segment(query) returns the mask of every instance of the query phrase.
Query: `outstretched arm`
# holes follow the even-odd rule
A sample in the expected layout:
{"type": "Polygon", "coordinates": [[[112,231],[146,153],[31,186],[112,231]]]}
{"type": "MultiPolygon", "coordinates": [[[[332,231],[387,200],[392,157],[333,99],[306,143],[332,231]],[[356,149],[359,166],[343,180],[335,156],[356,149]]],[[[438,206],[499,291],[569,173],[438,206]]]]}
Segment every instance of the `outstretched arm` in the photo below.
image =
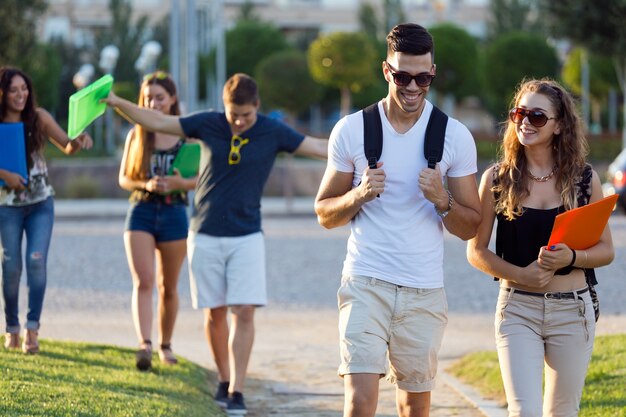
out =
{"type": "Polygon", "coordinates": [[[44,135],[57,147],[66,154],[71,155],[83,149],[89,149],[93,146],[93,141],[89,134],[84,132],[79,135],[76,139],[72,140],[68,137],[67,133],[62,129],[49,112],[42,108],[38,108],[37,112],[44,135]]]}
{"type": "Polygon", "coordinates": [[[166,133],[179,136],[184,136],[183,130],[180,124],[178,116],[167,115],[155,110],[141,107],[116,95],[111,91],[108,97],[102,100],[105,102],[133,124],[139,124],[152,131],[166,133]]]}
{"type": "Polygon", "coordinates": [[[306,156],[319,159],[327,159],[328,153],[328,139],[316,138],[307,135],[300,145],[294,152],[294,154],[306,156]]]}

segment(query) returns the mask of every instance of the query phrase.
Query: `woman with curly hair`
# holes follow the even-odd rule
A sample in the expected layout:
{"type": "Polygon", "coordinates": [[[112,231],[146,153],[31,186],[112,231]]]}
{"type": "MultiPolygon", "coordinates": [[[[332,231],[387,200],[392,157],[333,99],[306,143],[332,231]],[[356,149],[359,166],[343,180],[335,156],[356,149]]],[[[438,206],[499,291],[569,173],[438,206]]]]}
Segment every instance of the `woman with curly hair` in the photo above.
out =
{"type": "MultiPolygon", "coordinates": [[[[119,183],[122,188],[131,192],[130,199],[131,204],[126,219],[124,240],[128,262],[133,281],[132,312],[135,328],[140,345],[136,355],[136,367],[141,370],[149,370],[152,364],[152,347],[151,336],[153,317],[152,301],[155,283],[158,290],[158,316],[159,358],[163,364],[176,364],[177,360],[171,349],[171,341],[178,308],[177,286],[181,267],[186,255],[186,241],[188,228],[187,205],[187,192],[195,187],[196,178],[184,178],[176,171],[172,171],[172,164],[186,140],[175,135],[148,131],[137,124],[128,134],[119,174],[119,183]]],[[[145,76],[140,89],[139,106],[152,109],[168,115],[179,115],[180,111],[175,83],[169,75],[161,70],[145,76]]]]}
{"type": "Polygon", "coordinates": [[[590,293],[590,284],[595,284],[595,278],[587,278],[591,269],[609,264],[614,256],[611,234],[607,225],[598,244],[584,250],[573,250],[563,243],[547,246],[556,214],[602,199],[601,183],[598,175],[585,160],[588,147],[572,97],[555,81],[544,79],[522,81],[515,95],[501,146],[501,159],[483,174],[480,186],[482,220],[476,236],[468,243],[467,252],[469,262],[478,269],[500,280],[500,288],[495,317],[496,341],[501,371],[507,398],[509,416],[577,416],[586,373],[592,351],[595,332],[594,310],[590,293]],[[495,219],[497,219],[495,252],[488,248],[495,219]],[[542,394],[542,377],[545,372],[545,388],[542,394]]]}
{"type": "Polygon", "coordinates": [[[21,348],[24,352],[33,354],[39,352],[38,334],[47,280],[47,258],[52,232],[54,216],[53,189],[49,180],[47,167],[43,152],[48,140],[66,154],[73,154],[82,149],[90,149],[93,143],[91,137],[85,132],[72,141],[47,111],[37,106],[31,80],[24,72],[17,68],[6,66],[0,68],[0,123],[23,123],[26,156],[27,179],[18,173],[0,169],[0,178],[3,182],[0,188],[0,257],[2,261],[2,286],[6,324],[5,347],[9,349],[20,347],[20,325],[18,304],[20,279],[22,271],[22,239],[26,236],[26,253],[24,257],[28,290],[28,309],[21,348]]]}

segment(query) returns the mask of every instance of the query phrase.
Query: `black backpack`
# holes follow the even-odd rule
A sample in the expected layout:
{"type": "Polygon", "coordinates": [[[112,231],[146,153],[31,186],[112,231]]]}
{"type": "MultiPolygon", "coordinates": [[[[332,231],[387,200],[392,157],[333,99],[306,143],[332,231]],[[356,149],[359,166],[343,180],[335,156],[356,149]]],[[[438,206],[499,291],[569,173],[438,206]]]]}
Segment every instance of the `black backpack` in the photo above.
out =
{"type": "MultiPolygon", "coordinates": [[[[434,106],[426,128],[424,147],[424,155],[428,163],[429,168],[434,169],[437,162],[441,161],[443,153],[446,126],[447,126],[448,117],[445,113],[435,106],[434,106]]],[[[377,102],[363,109],[364,131],[364,151],[370,168],[375,168],[376,164],[382,153],[383,140],[382,125],[377,102]]]]}

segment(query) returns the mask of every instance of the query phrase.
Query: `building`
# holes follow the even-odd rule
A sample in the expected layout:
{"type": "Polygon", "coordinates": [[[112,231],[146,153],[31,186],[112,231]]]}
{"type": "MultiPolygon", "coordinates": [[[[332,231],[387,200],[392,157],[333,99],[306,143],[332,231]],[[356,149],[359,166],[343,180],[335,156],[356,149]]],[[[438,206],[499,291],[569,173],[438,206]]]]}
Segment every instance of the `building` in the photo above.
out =
{"type": "MultiPolygon", "coordinates": [[[[378,0],[252,0],[255,14],[263,20],[271,22],[286,32],[302,32],[315,34],[336,31],[351,31],[359,29],[358,11],[360,4],[369,3],[380,9],[382,1],[378,0]]],[[[70,40],[77,45],[90,45],[93,41],[93,30],[110,24],[111,18],[108,8],[109,0],[48,0],[49,7],[40,27],[40,36],[45,39],[55,36],[70,40]]],[[[454,22],[477,37],[484,37],[487,29],[488,7],[489,0],[402,0],[401,4],[408,21],[417,22],[427,27],[445,21],[454,22]]],[[[172,1],[176,1],[178,6],[182,11],[190,3],[198,9],[197,16],[215,16],[217,7],[224,6],[221,12],[223,27],[227,28],[234,23],[245,0],[131,0],[134,18],[144,15],[148,16],[151,22],[157,22],[167,17],[173,5],[172,1]]]]}

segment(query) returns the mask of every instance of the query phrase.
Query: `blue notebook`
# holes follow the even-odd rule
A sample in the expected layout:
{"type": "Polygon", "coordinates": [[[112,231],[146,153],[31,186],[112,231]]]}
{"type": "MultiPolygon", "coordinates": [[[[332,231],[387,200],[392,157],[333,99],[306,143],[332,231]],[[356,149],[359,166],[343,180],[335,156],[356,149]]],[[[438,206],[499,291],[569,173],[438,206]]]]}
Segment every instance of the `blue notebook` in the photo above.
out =
{"type": "MultiPolygon", "coordinates": [[[[0,169],[2,169],[19,174],[26,179],[28,179],[28,175],[26,158],[26,154],[23,123],[0,123],[0,169]]],[[[0,186],[4,186],[5,182],[0,179],[0,186]]]]}

